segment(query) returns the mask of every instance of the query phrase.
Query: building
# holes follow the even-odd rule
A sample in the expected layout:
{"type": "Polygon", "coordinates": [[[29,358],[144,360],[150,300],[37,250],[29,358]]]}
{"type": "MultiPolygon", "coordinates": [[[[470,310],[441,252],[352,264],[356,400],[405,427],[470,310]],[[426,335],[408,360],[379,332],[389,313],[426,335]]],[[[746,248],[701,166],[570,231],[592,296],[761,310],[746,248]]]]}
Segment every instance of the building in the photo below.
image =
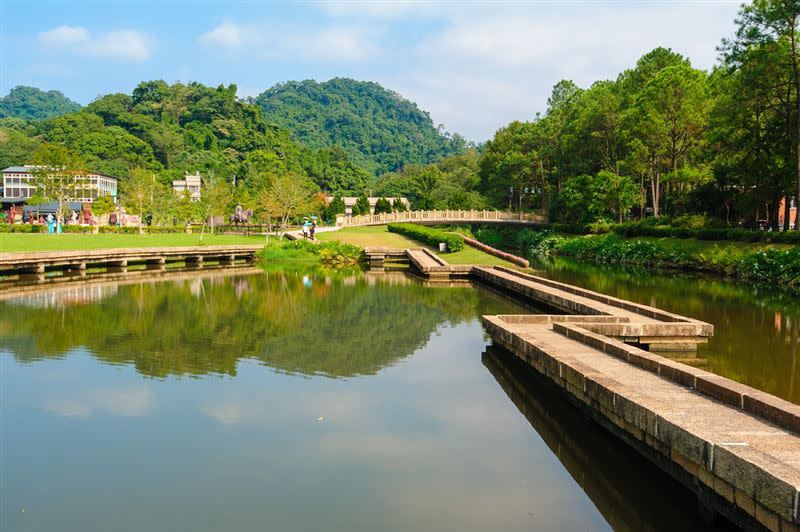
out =
{"type": "MultiPolygon", "coordinates": [[[[345,205],[345,214],[349,216],[352,215],[352,209],[359,197],[342,197],[345,205]]],[[[385,197],[393,206],[396,199],[398,199],[406,206],[406,210],[410,210],[410,203],[408,199],[404,197],[394,198],[396,197],[385,197]]],[[[370,205],[370,214],[374,214],[375,206],[376,203],[381,197],[367,197],[370,205]]],[[[333,197],[328,197],[328,204],[332,201],[333,197]]]]}
{"type": "MultiPolygon", "coordinates": [[[[32,173],[35,167],[31,165],[24,166],[13,166],[2,170],[3,178],[3,184],[2,191],[4,203],[15,202],[22,203],[36,193],[35,179],[32,173]]],[[[77,184],[74,196],[66,199],[73,202],[92,202],[100,196],[112,196],[116,201],[118,182],[116,178],[95,173],[90,173],[85,175],[76,176],[77,184]]]]}
{"type": "Polygon", "coordinates": [[[196,202],[200,200],[201,194],[202,179],[198,171],[194,175],[186,174],[183,180],[173,180],[172,185],[174,192],[179,195],[183,195],[187,190],[191,201],[196,202]]]}

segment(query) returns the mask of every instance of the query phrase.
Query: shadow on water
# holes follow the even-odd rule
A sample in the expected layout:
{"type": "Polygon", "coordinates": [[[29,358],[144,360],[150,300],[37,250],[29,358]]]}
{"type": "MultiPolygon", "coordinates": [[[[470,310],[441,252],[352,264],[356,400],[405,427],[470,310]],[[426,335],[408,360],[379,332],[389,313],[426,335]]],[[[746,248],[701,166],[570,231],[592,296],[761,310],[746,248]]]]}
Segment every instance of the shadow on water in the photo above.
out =
{"type": "Polygon", "coordinates": [[[510,399],[588,496],[612,528],[618,531],[665,531],[736,530],[731,524],[719,518],[715,518],[700,506],[695,495],[602,428],[587,418],[567,401],[560,390],[504,349],[490,345],[482,356],[483,363],[510,399]]]}

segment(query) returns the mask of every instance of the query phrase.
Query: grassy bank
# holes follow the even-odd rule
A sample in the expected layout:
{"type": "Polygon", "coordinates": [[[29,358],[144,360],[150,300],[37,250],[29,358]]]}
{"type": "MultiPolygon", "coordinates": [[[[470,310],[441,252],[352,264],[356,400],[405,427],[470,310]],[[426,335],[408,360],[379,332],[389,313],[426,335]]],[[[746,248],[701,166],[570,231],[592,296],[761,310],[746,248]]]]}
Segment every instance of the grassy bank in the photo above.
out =
{"type": "Polygon", "coordinates": [[[711,272],[730,276],[764,285],[777,286],[800,294],[800,246],[756,243],[707,241],[692,239],[658,238],[653,237],[625,238],[615,234],[577,236],[546,232],[527,231],[520,235],[520,246],[534,255],[558,255],[571,256],[581,260],[611,264],[629,264],[649,267],[681,269],[691,271],[711,272]]]}
{"type": "Polygon", "coordinates": [[[332,241],[314,243],[302,240],[296,241],[279,241],[275,239],[261,251],[259,257],[262,263],[287,262],[293,262],[318,263],[336,267],[352,266],[358,264],[362,254],[362,248],[348,243],[332,241]]]}
{"type": "MultiPolygon", "coordinates": [[[[438,254],[438,250],[420,243],[406,236],[400,234],[389,232],[387,226],[368,226],[347,228],[332,232],[317,233],[317,238],[322,241],[337,241],[349,243],[362,247],[384,247],[400,249],[411,248],[426,248],[438,254]]],[[[451,253],[442,254],[443,259],[452,264],[500,265],[507,266],[512,266],[512,264],[471,247],[465,246],[462,250],[451,253]]]]}
{"type": "Polygon", "coordinates": [[[56,251],[125,248],[190,246],[207,245],[258,245],[265,244],[265,238],[261,236],[221,235],[204,234],[201,242],[200,234],[188,234],[184,233],[166,234],[64,234],[56,235],[40,234],[0,233],[0,252],[6,253],[19,252],[56,251]]]}

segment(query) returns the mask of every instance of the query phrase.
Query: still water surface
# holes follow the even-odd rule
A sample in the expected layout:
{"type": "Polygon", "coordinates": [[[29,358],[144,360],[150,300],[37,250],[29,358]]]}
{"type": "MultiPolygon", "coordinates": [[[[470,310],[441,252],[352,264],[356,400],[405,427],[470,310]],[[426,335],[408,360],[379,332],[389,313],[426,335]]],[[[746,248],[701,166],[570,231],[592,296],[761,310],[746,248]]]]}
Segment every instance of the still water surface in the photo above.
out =
{"type": "Polygon", "coordinates": [[[699,347],[697,355],[682,359],[682,362],[694,365],[800,404],[800,298],[785,292],[764,289],[713,276],[689,275],[667,270],[659,271],[587,264],[570,259],[559,258],[545,261],[534,261],[533,265],[548,277],[705,321],[715,326],[715,333],[708,343],[699,347]]]}
{"type": "Polygon", "coordinates": [[[170,280],[99,283],[38,291],[0,303],[0,531],[277,530],[302,531],[389,530],[692,530],[705,528],[693,497],[580,415],[559,396],[505,354],[492,351],[478,319],[481,314],[532,312],[479,286],[429,287],[401,275],[343,277],[318,273],[250,270],[235,272],[189,272],[170,280]]]}

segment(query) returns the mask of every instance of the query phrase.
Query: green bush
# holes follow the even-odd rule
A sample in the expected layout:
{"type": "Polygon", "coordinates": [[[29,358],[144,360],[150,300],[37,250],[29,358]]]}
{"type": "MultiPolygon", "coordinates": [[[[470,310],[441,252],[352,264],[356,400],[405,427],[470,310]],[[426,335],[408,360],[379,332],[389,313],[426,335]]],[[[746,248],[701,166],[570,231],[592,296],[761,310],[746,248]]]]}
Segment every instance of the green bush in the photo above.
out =
{"type": "Polygon", "coordinates": [[[357,246],[351,244],[335,241],[325,241],[313,242],[306,240],[296,240],[294,241],[285,241],[280,244],[272,245],[265,247],[260,256],[262,260],[271,261],[302,262],[319,262],[330,265],[341,266],[357,264],[361,259],[363,250],[357,246]]]}
{"type": "Polygon", "coordinates": [[[772,249],[750,253],[741,259],[737,267],[738,276],[760,284],[777,284],[800,294],[800,247],[787,250],[772,249]]]}
{"type": "Polygon", "coordinates": [[[390,223],[387,227],[390,232],[401,234],[408,237],[438,249],[439,243],[444,242],[447,246],[447,252],[456,252],[462,250],[464,246],[463,238],[457,234],[445,232],[441,230],[410,223],[390,223]]]}
{"type": "Polygon", "coordinates": [[[10,232],[27,234],[28,233],[47,233],[47,225],[16,224],[12,225],[7,223],[2,223],[0,226],[0,233],[10,233],[10,232]]]}
{"type": "Polygon", "coordinates": [[[391,213],[393,208],[391,203],[384,197],[380,197],[376,202],[374,210],[374,214],[378,214],[391,213]]]}

